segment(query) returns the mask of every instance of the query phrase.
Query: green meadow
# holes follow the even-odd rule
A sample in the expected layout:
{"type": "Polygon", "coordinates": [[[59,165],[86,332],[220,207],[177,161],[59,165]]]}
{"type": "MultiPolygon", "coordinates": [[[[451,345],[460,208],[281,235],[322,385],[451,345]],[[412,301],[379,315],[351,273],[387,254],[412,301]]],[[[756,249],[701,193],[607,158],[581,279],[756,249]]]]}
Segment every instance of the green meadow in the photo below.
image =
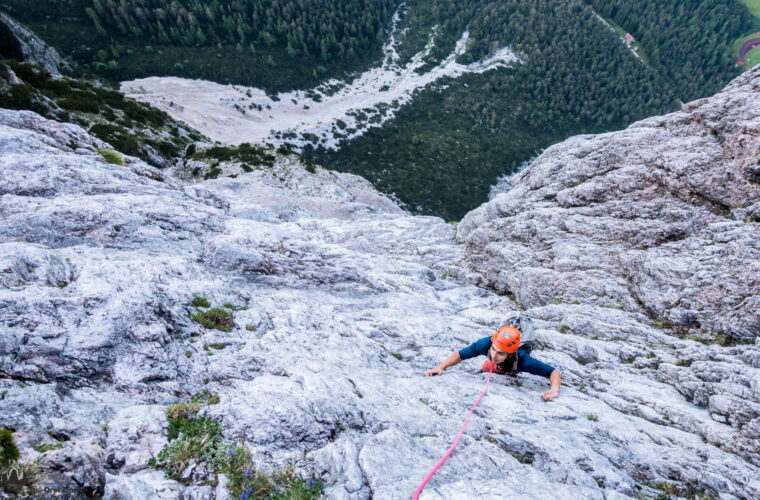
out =
{"type": "Polygon", "coordinates": [[[756,22],[760,23],[760,0],[738,0],[745,5],[752,15],[756,21],[756,22]]]}

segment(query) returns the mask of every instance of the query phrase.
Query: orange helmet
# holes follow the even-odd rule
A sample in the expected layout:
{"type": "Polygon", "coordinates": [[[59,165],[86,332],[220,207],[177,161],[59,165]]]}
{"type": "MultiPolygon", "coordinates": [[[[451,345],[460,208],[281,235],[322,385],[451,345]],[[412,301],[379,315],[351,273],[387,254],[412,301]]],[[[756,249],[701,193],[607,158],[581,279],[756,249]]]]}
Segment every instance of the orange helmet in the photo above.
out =
{"type": "Polygon", "coordinates": [[[512,354],[517,352],[520,342],[520,331],[516,328],[512,326],[505,326],[497,331],[491,338],[492,343],[499,349],[507,353],[512,354]]]}

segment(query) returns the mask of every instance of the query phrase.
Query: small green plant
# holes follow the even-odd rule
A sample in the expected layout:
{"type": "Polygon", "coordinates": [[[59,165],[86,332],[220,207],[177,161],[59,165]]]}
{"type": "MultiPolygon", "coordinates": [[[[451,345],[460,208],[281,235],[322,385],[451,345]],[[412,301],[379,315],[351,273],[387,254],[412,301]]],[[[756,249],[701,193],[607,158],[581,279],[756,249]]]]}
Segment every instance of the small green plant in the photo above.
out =
{"type": "Polygon", "coordinates": [[[649,352],[648,354],[647,352],[646,358],[649,359],[655,358],[656,356],[653,352],[649,352]]]}
{"type": "Polygon", "coordinates": [[[307,480],[298,479],[295,475],[295,469],[290,467],[273,475],[273,482],[276,490],[271,496],[271,500],[315,500],[321,497],[323,488],[323,484],[321,480],[317,478],[311,478],[307,480]]]}
{"type": "Polygon", "coordinates": [[[402,360],[403,358],[403,357],[400,353],[394,352],[390,352],[391,355],[398,360],[402,360]]]}
{"type": "Polygon", "coordinates": [[[228,344],[220,342],[213,342],[215,343],[206,344],[210,347],[214,349],[219,350],[224,349],[228,344]]]}
{"type": "Polygon", "coordinates": [[[587,384],[584,382],[586,381],[581,381],[580,387],[579,388],[579,392],[586,394],[587,394],[587,384]]]}
{"type": "Polygon", "coordinates": [[[676,491],[676,484],[664,481],[653,484],[653,488],[660,490],[664,492],[666,498],[670,498],[676,491]]]}
{"type": "MultiPolygon", "coordinates": [[[[192,396],[189,400],[191,404],[211,406],[220,403],[220,398],[218,394],[209,392],[206,388],[204,390],[192,396]]],[[[209,379],[205,379],[206,381],[209,379]]]]}
{"type": "Polygon", "coordinates": [[[568,330],[568,326],[567,325],[561,324],[560,326],[559,324],[558,330],[560,333],[564,333],[568,330]]]}
{"type": "Polygon", "coordinates": [[[197,308],[206,308],[210,307],[210,303],[205,297],[195,295],[192,300],[192,305],[197,308]]]}
{"type": "Polygon", "coordinates": [[[7,429],[2,429],[0,432],[0,466],[5,467],[17,461],[20,455],[18,448],[15,443],[15,440],[11,431],[7,429]]]}
{"type": "Polygon", "coordinates": [[[0,392],[0,400],[4,400],[6,395],[8,394],[8,391],[6,390],[2,390],[4,391],[0,392]]]}
{"type": "Polygon", "coordinates": [[[210,169],[204,174],[204,179],[216,179],[222,172],[221,168],[217,167],[219,166],[215,166],[210,169]]]}
{"type": "Polygon", "coordinates": [[[678,366],[688,367],[691,366],[692,362],[691,360],[685,359],[680,359],[676,361],[675,365],[678,366]]]}
{"type": "Polygon", "coordinates": [[[246,324],[246,327],[245,327],[247,331],[252,331],[250,332],[256,331],[257,327],[255,325],[251,324],[246,324]]]}
{"type": "Polygon", "coordinates": [[[42,443],[34,446],[33,448],[40,453],[44,453],[51,450],[60,449],[65,445],[60,441],[55,443],[42,443]]]}
{"type": "Polygon", "coordinates": [[[206,311],[198,311],[196,314],[192,315],[192,319],[207,329],[215,329],[226,332],[230,332],[234,326],[233,317],[232,313],[222,308],[213,308],[206,311]]]}
{"type": "Polygon", "coordinates": [[[353,391],[356,396],[361,399],[363,397],[362,393],[358,390],[354,389],[356,390],[353,391]]]}
{"type": "Polygon", "coordinates": [[[654,327],[658,329],[663,329],[672,327],[672,323],[666,319],[658,319],[660,318],[653,320],[652,325],[654,327]]]}
{"type": "Polygon", "coordinates": [[[420,397],[419,400],[422,403],[426,405],[429,405],[429,400],[425,398],[420,397]]]}
{"type": "Polygon", "coordinates": [[[235,311],[247,310],[249,308],[246,306],[236,306],[230,303],[224,303],[223,306],[228,309],[235,311]]]}
{"type": "Polygon", "coordinates": [[[184,355],[185,355],[186,358],[191,358],[192,356],[192,352],[190,351],[185,351],[184,355]]]}
{"type": "Polygon", "coordinates": [[[590,421],[597,421],[599,420],[598,416],[592,413],[590,413],[586,415],[586,418],[590,421]]]}
{"type": "Polygon", "coordinates": [[[123,166],[125,165],[125,161],[123,157],[117,152],[109,149],[98,148],[97,152],[98,151],[107,163],[112,164],[123,166]]]}

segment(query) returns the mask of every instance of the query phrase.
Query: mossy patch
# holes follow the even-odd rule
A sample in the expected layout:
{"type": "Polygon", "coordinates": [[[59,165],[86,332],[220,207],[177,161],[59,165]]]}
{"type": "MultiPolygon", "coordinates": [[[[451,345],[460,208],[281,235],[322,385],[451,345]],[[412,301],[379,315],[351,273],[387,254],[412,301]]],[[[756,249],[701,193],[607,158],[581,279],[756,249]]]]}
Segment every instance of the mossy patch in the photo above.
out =
{"type": "Polygon", "coordinates": [[[212,308],[206,311],[198,311],[196,314],[192,315],[192,319],[207,329],[215,329],[226,332],[230,332],[234,326],[234,317],[232,313],[225,309],[216,307],[218,308],[212,308]]]}

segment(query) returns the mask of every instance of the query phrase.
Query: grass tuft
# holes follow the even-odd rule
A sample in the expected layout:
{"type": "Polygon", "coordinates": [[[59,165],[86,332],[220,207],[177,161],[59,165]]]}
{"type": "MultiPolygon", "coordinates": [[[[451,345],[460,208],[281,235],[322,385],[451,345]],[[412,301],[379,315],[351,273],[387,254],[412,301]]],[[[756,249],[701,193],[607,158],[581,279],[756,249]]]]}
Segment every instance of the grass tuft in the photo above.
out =
{"type": "Polygon", "coordinates": [[[206,308],[210,307],[210,303],[205,297],[199,296],[194,296],[192,300],[192,305],[197,308],[206,308]]]}
{"type": "Polygon", "coordinates": [[[98,151],[107,163],[112,164],[123,166],[125,165],[125,161],[123,157],[117,152],[109,149],[99,148],[98,147],[98,151]]]}
{"type": "Polygon", "coordinates": [[[32,448],[41,453],[44,453],[53,450],[60,449],[63,447],[64,443],[60,441],[56,443],[44,443],[36,445],[32,448]]]}

